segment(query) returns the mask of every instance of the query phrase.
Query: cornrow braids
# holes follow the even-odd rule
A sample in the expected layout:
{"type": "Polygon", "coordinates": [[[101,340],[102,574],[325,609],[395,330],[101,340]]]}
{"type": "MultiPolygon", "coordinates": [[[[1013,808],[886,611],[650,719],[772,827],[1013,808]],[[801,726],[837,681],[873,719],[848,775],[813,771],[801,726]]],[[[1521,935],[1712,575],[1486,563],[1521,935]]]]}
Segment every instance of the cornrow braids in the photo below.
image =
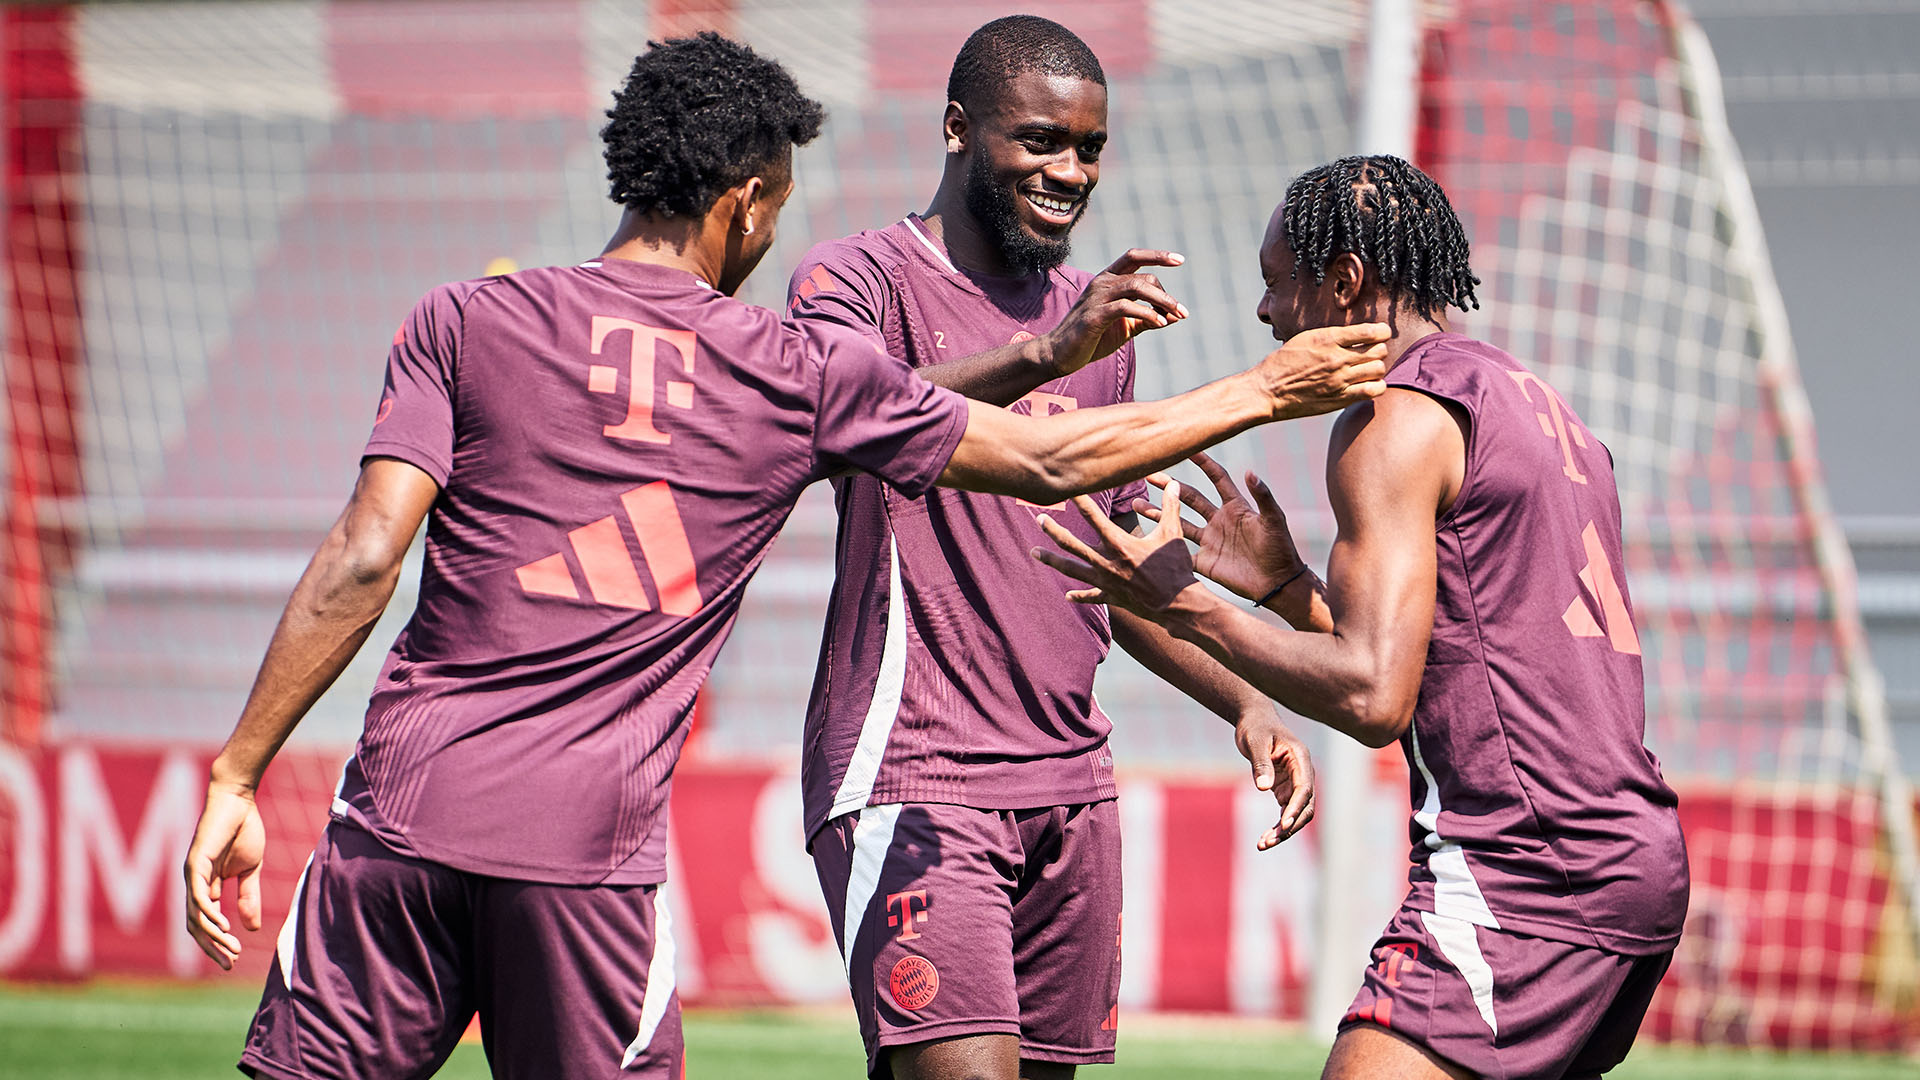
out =
{"type": "Polygon", "coordinates": [[[1327,263],[1342,252],[1356,254],[1389,292],[1410,298],[1423,318],[1432,318],[1450,305],[1466,310],[1480,307],[1473,288],[1481,282],[1469,268],[1469,246],[1463,229],[1443,190],[1433,179],[1403,159],[1391,155],[1348,156],[1312,169],[1295,179],[1286,192],[1282,225],[1297,268],[1310,267],[1317,285],[1325,282],[1327,263]]]}

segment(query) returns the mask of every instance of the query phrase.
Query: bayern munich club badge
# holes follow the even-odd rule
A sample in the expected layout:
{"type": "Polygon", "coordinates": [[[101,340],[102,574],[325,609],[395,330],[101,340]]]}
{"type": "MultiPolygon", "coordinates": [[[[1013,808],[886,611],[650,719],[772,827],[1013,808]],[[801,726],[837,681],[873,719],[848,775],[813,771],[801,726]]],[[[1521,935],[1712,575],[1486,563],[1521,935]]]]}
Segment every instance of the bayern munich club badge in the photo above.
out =
{"type": "Polygon", "coordinates": [[[939,975],[933,963],[920,955],[906,955],[892,967],[890,978],[891,995],[900,1008],[907,1011],[916,1011],[931,1003],[939,988],[939,975]]]}

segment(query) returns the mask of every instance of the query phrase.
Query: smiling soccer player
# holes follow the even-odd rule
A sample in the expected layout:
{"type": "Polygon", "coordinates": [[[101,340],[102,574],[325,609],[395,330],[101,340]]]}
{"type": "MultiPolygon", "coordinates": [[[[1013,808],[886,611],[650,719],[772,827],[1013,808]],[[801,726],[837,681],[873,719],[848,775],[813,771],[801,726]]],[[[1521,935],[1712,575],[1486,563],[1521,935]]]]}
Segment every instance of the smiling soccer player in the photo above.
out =
{"type": "MultiPolygon", "coordinates": [[[[1200,651],[1127,612],[1077,608],[1061,597],[1061,578],[1019,556],[1042,539],[1034,518],[1046,508],[1000,496],[944,491],[908,498],[862,476],[835,481],[841,524],[838,573],[807,725],[803,775],[810,846],[841,944],[872,1073],[906,1078],[1070,1076],[1078,1064],[1113,1061],[1119,980],[1120,846],[1108,720],[1092,695],[1095,672],[1112,643],[1231,723],[1261,785],[1275,791],[1288,833],[1312,818],[1312,770],[1305,751],[1262,696],[1200,651]]],[[[791,312],[801,320],[854,327],[930,381],[1020,413],[1061,415],[1132,399],[1135,335],[1185,316],[1147,268],[1181,263],[1173,252],[1132,249],[1097,276],[1065,266],[1072,231],[1095,191],[1108,138],[1106,78],[1094,53],[1068,29],[1038,16],[1012,16],[983,25],[962,45],[951,70],[941,131],[947,153],[943,178],[925,214],[813,248],[791,280],[791,312]]],[[[1140,486],[1096,494],[1101,508],[1123,513],[1140,486]]]]}
{"type": "Polygon", "coordinates": [[[219,902],[233,880],[241,928],[260,929],[259,871],[266,836],[253,796],[273,755],[362,644],[393,593],[404,555],[423,520],[428,530],[417,608],[385,660],[325,831],[294,896],[240,1067],[260,1077],[396,1078],[433,1075],[476,1013],[497,1077],[684,1076],[671,936],[658,890],[666,875],[666,805],[694,699],[736,620],[744,590],[804,488],[822,477],[863,469],[910,497],[937,483],[1046,501],[1110,486],[1254,424],[1327,410],[1381,392],[1380,328],[1329,335],[1314,348],[1275,351],[1249,371],[1166,401],[1034,419],[979,405],[921,379],[856,333],[817,322],[795,324],[732,297],[769,249],[792,184],[792,149],[816,137],[823,112],[778,64],[713,33],[657,44],[636,60],[601,133],[620,224],[600,256],[585,262],[439,286],[418,303],[391,343],[384,389],[352,497],[295,587],[233,734],[212,766],[207,801],[185,861],[187,931],[225,967],[244,947],[219,902]]]}

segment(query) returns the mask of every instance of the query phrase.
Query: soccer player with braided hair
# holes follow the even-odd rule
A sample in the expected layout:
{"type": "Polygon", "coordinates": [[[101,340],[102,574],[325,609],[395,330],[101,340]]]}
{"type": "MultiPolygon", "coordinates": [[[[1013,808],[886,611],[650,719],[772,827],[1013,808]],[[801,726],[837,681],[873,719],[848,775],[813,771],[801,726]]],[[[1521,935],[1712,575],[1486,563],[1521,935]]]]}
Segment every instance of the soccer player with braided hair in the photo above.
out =
{"type": "Polygon", "coordinates": [[[1400,158],[1344,158],[1297,178],[1272,218],[1259,258],[1267,286],[1257,313],[1282,340],[1311,328],[1378,320],[1390,325],[1388,392],[1343,412],[1333,430],[1326,482],[1338,529],[1324,582],[1303,564],[1268,488],[1248,474],[1251,502],[1214,462],[1198,457],[1220,501],[1164,479],[1161,507],[1137,506],[1159,526],[1144,538],[1121,531],[1084,498],[1076,502],[1100,535],[1091,545],[1050,521],[1044,527],[1062,549],[1035,556],[1091,587],[1070,594],[1080,602],[1126,606],[1198,646],[1285,706],[1374,748],[1398,741],[1409,764],[1413,847],[1408,896],[1381,936],[1325,1069],[1325,1078],[1593,1077],[1623,1061],[1677,942],[1688,900],[1688,867],[1673,794],[1644,743],[1645,705],[1639,639],[1623,571],[1620,508],[1610,454],[1553,388],[1504,350],[1451,331],[1446,308],[1477,306],[1464,232],[1437,183],[1400,158]],[[1197,584],[1195,570],[1284,617],[1301,634],[1275,629],[1197,584]]]}
{"type": "Polygon", "coordinates": [[[418,605],[378,675],[360,739],[331,802],[331,821],[300,880],[240,1066],[258,1077],[396,1078],[432,1076],[477,1013],[493,1074],[510,1078],[683,1077],[672,939],[660,889],[666,874],[666,804],[694,700],[737,617],[744,589],[806,485],[858,469],[911,497],[939,484],[1048,502],[1121,484],[1254,424],[1324,411],[1382,391],[1383,327],[1329,333],[1315,346],[1276,350],[1249,371],[1162,402],[1021,418],[924,381],[855,332],[821,323],[796,324],[733,297],[769,248],[792,183],[792,150],[817,136],[823,113],[779,64],[712,33],[657,44],[636,59],[602,134],[619,223],[602,253],[584,262],[438,286],[419,302],[391,341],[383,392],[352,497],[295,588],[232,735],[212,765],[206,805],[185,859],[187,929],[207,954],[228,967],[242,947],[235,929],[259,930],[264,829],[253,796],[274,753],[362,644],[390,598],[412,537],[428,523],[418,605]],[[240,928],[219,903],[230,879],[240,928]]]}

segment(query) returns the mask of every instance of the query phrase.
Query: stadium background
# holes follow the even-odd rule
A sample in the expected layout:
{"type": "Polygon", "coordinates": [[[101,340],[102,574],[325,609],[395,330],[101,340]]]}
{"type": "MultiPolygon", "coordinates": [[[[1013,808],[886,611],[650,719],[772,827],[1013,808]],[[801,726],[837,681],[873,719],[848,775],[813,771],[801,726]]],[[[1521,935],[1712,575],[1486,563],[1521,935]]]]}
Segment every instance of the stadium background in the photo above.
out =
{"type": "MultiPolygon", "coordinates": [[[[175,924],[178,855],[198,804],[205,762],[231,722],[285,593],[348,489],[393,325],[427,286],[500,266],[573,261],[596,253],[616,215],[600,183],[596,113],[644,40],[712,25],[781,57],[832,112],[825,137],[800,155],[795,199],[749,300],[778,307],[789,268],[807,245],[919,209],[937,181],[940,93],[953,51],[974,25],[1015,6],[759,0],[641,4],[570,2],[150,4],[0,9],[7,119],[6,481],[0,791],[0,975],[210,974],[175,924]]],[[[1696,887],[1688,940],[1649,1025],[1657,1037],[1714,1044],[1902,1049],[1919,1034],[1912,817],[1894,746],[1920,761],[1920,485],[1913,482],[1915,375],[1883,346],[1913,205],[1916,5],[1848,0],[1697,3],[1704,40],[1677,5],[1463,1],[1425,4],[1415,149],[1467,218],[1488,309],[1465,322],[1537,364],[1614,451],[1627,507],[1629,567],[1649,673],[1650,739],[1684,796],[1696,887]],[[1823,421],[1831,499],[1810,440],[1807,397],[1823,421]],[[1893,681],[1886,690],[1865,649],[1868,625],[1893,681]]],[[[1091,42],[1110,72],[1115,140],[1075,260],[1092,267],[1134,243],[1177,248],[1191,261],[1169,279],[1197,318],[1142,343],[1141,396],[1159,396],[1244,365],[1270,346],[1252,315],[1258,231],[1289,176],[1355,147],[1358,106],[1369,90],[1366,4],[1080,0],[1046,7],[1091,42]]],[[[1396,900],[1404,835],[1404,774],[1392,752],[1367,759],[1346,817],[1260,858],[1250,843],[1272,812],[1241,781],[1223,729],[1118,655],[1100,678],[1126,783],[1128,909],[1124,1008],[1215,1010],[1299,1020],[1358,978],[1357,954],[1327,959],[1321,927],[1336,906],[1375,926],[1396,900]],[[1379,858],[1328,862],[1342,846],[1379,858]]],[[[815,493],[762,572],[708,693],[674,808],[683,984],[693,1001],[833,1002],[844,993],[799,837],[793,749],[827,586],[832,510],[815,493]]],[[[365,653],[309,717],[269,781],[276,921],[353,734],[376,661],[411,606],[412,573],[365,653]]],[[[1271,478],[1315,559],[1331,532],[1318,484],[1325,426],[1306,422],[1240,439],[1223,456],[1271,478]]]]}

